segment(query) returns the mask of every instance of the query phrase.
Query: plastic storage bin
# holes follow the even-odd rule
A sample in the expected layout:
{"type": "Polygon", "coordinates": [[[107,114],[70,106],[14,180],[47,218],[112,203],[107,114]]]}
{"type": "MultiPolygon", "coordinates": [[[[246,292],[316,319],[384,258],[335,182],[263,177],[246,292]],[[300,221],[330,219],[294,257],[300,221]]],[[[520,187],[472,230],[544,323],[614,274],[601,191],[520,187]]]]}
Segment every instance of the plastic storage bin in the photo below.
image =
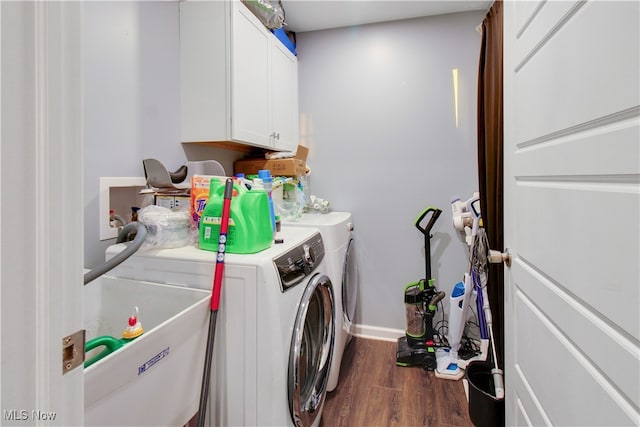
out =
{"type": "Polygon", "coordinates": [[[505,410],[504,399],[497,399],[493,394],[492,364],[485,361],[473,361],[467,366],[465,375],[469,385],[469,412],[471,420],[476,427],[497,427],[504,426],[504,412],[505,410]]]}

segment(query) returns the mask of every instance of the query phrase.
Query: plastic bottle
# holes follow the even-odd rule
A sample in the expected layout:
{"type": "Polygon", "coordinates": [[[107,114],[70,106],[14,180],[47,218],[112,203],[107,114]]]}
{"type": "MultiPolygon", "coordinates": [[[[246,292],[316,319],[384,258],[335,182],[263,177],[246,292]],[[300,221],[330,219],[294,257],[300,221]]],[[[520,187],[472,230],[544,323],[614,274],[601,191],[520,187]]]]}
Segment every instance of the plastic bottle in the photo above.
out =
{"type": "Polygon", "coordinates": [[[251,189],[251,185],[247,180],[245,177],[245,174],[241,173],[237,173],[235,176],[235,181],[246,189],[250,190],[251,189]]]}
{"type": "Polygon", "coordinates": [[[272,227],[274,233],[276,232],[275,211],[272,197],[272,193],[273,181],[271,175],[270,170],[259,170],[258,173],[259,178],[262,180],[263,189],[267,194],[268,196],[270,216],[272,227]]]}
{"type": "MultiPolygon", "coordinates": [[[[269,217],[268,195],[264,191],[248,190],[236,182],[233,186],[234,190],[229,221],[226,252],[240,254],[255,253],[268,248],[273,244],[273,234],[272,227],[269,217]]],[[[199,248],[211,251],[217,251],[223,201],[224,185],[212,178],[210,186],[210,194],[202,215],[199,231],[199,248]]]]}

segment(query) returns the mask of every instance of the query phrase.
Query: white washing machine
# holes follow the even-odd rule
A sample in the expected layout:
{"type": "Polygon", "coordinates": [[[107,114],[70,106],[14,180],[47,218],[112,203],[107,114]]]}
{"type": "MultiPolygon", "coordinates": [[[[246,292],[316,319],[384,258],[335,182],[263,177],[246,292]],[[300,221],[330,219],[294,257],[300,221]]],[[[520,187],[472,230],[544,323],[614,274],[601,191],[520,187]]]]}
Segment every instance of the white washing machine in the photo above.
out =
{"type": "MultiPolygon", "coordinates": [[[[255,255],[226,254],[220,307],[217,319],[210,394],[207,414],[209,425],[276,426],[311,426],[320,424],[333,352],[335,331],[334,318],[334,293],[331,281],[327,274],[326,258],[322,236],[317,229],[301,228],[284,231],[278,236],[285,241],[255,255]]],[[[175,249],[142,249],[110,272],[112,276],[192,287],[211,290],[216,254],[189,246],[175,249]]],[[[124,243],[107,248],[107,259],[121,251],[124,243]]],[[[194,415],[198,408],[198,402],[194,402],[194,415]]]]}
{"type": "Polygon", "coordinates": [[[285,221],[282,225],[283,231],[291,228],[310,227],[319,229],[323,237],[328,264],[330,278],[334,286],[336,301],[335,319],[336,329],[336,340],[334,353],[328,385],[328,391],[334,390],[338,383],[342,358],[345,348],[352,336],[352,323],[355,314],[358,289],[358,281],[357,268],[354,249],[354,242],[352,216],[351,212],[331,212],[326,214],[314,213],[305,213],[299,221],[285,221]]]}

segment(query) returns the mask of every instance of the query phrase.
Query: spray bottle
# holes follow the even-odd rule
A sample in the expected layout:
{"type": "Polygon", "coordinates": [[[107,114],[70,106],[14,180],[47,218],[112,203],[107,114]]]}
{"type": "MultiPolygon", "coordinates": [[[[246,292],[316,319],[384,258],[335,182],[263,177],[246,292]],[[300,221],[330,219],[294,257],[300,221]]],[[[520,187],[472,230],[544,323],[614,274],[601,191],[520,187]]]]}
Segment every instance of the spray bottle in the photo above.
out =
{"type": "Polygon", "coordinates": [[[448,351],[440,348],[436,353],[437,365],[436,372],[436,376],[441,378],[456,379],[461,379],[464,373],[459,364],[459,356],[458,352],[466,324],[473,285],[470,275],[465,272],[463,281],[459,282],[454,286],[450,296],[449,314],[447,340],[450,347],[448,351]]]}

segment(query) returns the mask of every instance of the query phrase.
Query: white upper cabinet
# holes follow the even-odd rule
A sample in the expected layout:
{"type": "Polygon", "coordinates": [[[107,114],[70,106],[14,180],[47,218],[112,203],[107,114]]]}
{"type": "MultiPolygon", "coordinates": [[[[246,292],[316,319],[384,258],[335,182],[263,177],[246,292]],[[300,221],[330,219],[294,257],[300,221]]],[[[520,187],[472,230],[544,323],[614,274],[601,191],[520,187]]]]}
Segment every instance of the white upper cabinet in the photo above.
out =
{"type": "Polygon", "coordinates": [[[231,111],[232,139],[264,146],[270,146],[273,141],[270,136],[273,132],[271,124],[269,106],[269,87],[270,83],[269,64],[269,51],[270,37],[261,22],[253,17],[251,12],[240,3],[233,15],[231,41],[231,111]]]}
{"type": "Polygon", "coordinates": [[[299,137],[298,84],[298,65],[297,58],[277,39],[272,45],[271,54],[271,100],[272,126],[275,132],[273,137],[278,148],[288,151],[296,151],[299,137]]]}
{"type": "Polygon", "coordinates": [[[297,58],[271,33],[262,24],[240,1],[214,1],[210,2],[188,1],[180,5],[181,94],[181,128],[182,142],[206,142],[229,141],[264,148],[295,151],[298,141],[298,69],[297,58]]]}

